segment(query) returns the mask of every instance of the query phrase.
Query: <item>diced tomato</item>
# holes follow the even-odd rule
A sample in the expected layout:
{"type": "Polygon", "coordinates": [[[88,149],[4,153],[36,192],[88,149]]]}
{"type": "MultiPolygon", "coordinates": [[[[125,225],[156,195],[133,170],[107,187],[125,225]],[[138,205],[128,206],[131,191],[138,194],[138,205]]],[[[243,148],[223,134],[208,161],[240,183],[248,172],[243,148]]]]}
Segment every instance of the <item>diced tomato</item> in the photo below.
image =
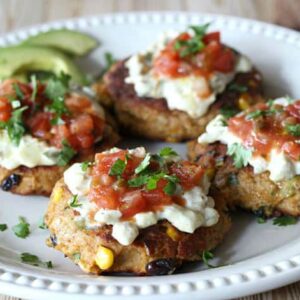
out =
{"type": "Polygon", "coordinates": [[[90,115],[86,114],[82,114],[71,120],[70,129],[72,134],[87,134],[92,132],[94,127],[93,120],[93,119],[90,115]]]}
{"type": "Polygon", "coordinates": [[[134,191],[125,193],[120,199],[121,204],[120,205],[120,209],[122,213],[122,217],[125,219],[129,218],[140,212],[144,211],[146,207],[146,200],[147,199],[143,198],[141,190],[136,190],[134,191]]]}
{"type": "Polygon", "coordinates": [[[12,108],[11,105],[6,97],[0,97],[0,121],[5,122],[9,120],[11,115],[12,108]]]}
{"type": "Polygon", "coordinates": [[[220,43],[220,32],[213,32],[206,34],[203,38],[203,42],[206,44],[208,44],[213,41],[218,42],[216,43],[220,43]]]}
{"type": "Polygon", "coordinates": [[[119,205],[118,197],[119,197],[117,192],[111,187],[103,186],[95,186],[97,187],[92,187],[90,191],[88,196],[90,200],[94,201],[98,206],[98,207],[106,209],[118,209],[119,205]]]}
{"type": "Polygon", "coordinates": [[[62,147],[62,143],[65,139],[66,140],[70,143],[72,139],[71,133],[67,125],[68,124],[60,124],[62,125],[57,125],[53,127],[54,135],[50,143],[56,147],[60,148],[62,147]]]}
{"type": "Polygon", "coordinates": [[[51,128],[51,122],[50,124],[51,117],[51,113],[39,112],[34,116],[36,117],[29,119],[27,124],[31,130],[32,134],[37,137],[43,138],[45,137],[49,137],[49,132],[51,128]]]}
{"type": "Polygon", "coordinates": [[[233,70],[235,63],[235,58],[233,53],[232,50],[228,49],[223,49],[222,53],[218,56],[214,62],[214,70],[226,73],[230,72],[233,70]]]}
{"type": "Polygon", "coordinates": [[[282,150],[286,153],[293,159],[296,161],[299,161],[300,159],[300,145],[294,142],[295,141],[291,141],[289,142],[285,142],[282,147],[282,150]]]}
{"type": "Polygon", "coordinates": [[[95,159],[95,163],[94,170],[96,174],[98,174],[103,173],[108,174],[111,168],[111,167],[117,159],[125,160],[126,156],[126,151],[124,150],[120,150],[120,151],[113,153],[102,153],[96,154],[95,159]]]}
{"type": "Polygon", "coordinates": [[[192,188],[194,186],[199,184],[204,173],[204,171],[201,167],[191,163],[187,161],[185,161],[177,164],[173,164],[170,168],[171,173],[175,175],[179,178],[180,182],[181,185],[186,189],[192,188]]]}

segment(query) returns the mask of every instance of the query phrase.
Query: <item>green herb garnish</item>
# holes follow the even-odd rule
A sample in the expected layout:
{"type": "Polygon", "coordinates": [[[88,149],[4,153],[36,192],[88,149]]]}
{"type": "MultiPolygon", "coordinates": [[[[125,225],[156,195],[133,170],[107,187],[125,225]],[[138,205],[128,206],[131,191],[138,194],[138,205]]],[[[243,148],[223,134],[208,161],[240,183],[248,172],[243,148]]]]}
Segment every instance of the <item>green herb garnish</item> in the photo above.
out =
{"type": "Polygon", "coordinates": [[[248,87],[247,86],[235,83],[233,83],[229,85],[228,90],[231,91],[237,92],[241,93],[246,92],[248,91],[248,87]]]}
{"type": "Polygon", "coordinates": [[[177,156],[178,156],[178,153],[175,151],[170,147],[165,147],[161,149],[159,153],[160,156],[162,157],[177,156]]]}
{"type": "Polygon", "coordinates": [[[75,262],[78,262],[79,261],[81,257],[81,253],[74,253],[73,252],[72,257],[75,262]]]}
{"type": "Polygon", "coordinates": [[[123,173],[126,167],[127,162],[125,159],[125,161],[118,158],[111,167],[109,173],[110,176],[116,176],[120,177],[123,173]]]}
{"type": "Polygon", "coordinates": [[[47,227],[47,226],[44,221],[44,216],[39,220],[38,227],[38,228],[43,229],[43,230],[48,228],[47,227]]]}
{"type": "Polygon", "coordinates": [[[12,229],[14,233],[17,237],[25,239],[30,233],[30,225],[26,220],[24,217],[19,217],[19,224],[16,225],[12,227],[12,229]]]}
{"type": "Polygon", "coordinates": [[[32,93],[31,98],[32,101],[35,101],[37,93],[38,87],[36,75],[32,75],[31,78],[32,93]]]}
{"type": "Polygon", "coordinates": [[[202,39],[206,33],[207,29],[209,26],[209,24],[205,24],[201,26],[190,26],[190,28],[194,31],[194,35],[191,39],[187,40],[177,40],[174,45],[174,49],[178,52],[179,52],[180,57],[185,57],[196,53],[202,50],[205,46],[205,45],[202,39]]]}
{"type": "Polygon", "coordinates": [[[87,162],[82,162],[81,164],[81,168],[83,172],[86,172],[89,167],[93,165],[93,162],[85,161],[87,162]]]}
{"type": "Polygon", "coordinates": [[[78,195],[74,195],[69,205],[70,205],[70,207],[74,208],[81,207],[82,205],[82,204],[78,202],[78,195]]]}
{"type": "Polygon", "coordinates": [[[257,217],[256,221],[257,221],[258,224],[262,224],[266,223],[266,218],[262,217],[257,217]]]}
{"type": "Polygon", "coordinates": [[[236,108],[232,107],[223,107],[220,109],[220,113],[227,119],[231,118],[232,117],[238,113],[240,111],[236,108]]]}
{"type": "Polygon", "coordinates": [[[227,154],[229,155],[233,158],[234,164],[236,168],[241,168],[246,166],[251,156],[251,151],[247,149],[245,149],[242,145],[237,143],[234,143],[229,146],[228,145],[227,154]]]}
{"type": "Polygon", "coordinates": [[[22,100],[24,99],[24,95],[19,86],[17,83],[13,83],[13,87],[16,94],[18,100],[22,100]]]}
{"type": "Polygon", "coordinates": [[[59,76],[53,76],[48,80],[47,85],[47,86],[44,93],[48,98],[52,100],[60,97],[64,98],[65,94],[69,91],[69,83],[71,78],[69,75],[62,72],[59,76]]]}
{"type": "Polygon", "coordinates": [[[58,98],[53,98],[52,102],[48,107],[49,111],[54,113],[54,118],[52,118],[51,123],[53,125],[64,124],[64,120],[63,122],[62,117],[65,114],[70,114],[70,112],[65,103],[64,97],[56,97],[58,98]]]}
{"type": "Polygon", "coordinates": [[[2,232],[6,230],[7,230],[8,226],[5,224],[0,224],[0,231],[2,232]]]}
{"type": "Polygon", "coordinates": [[[151,156],[148,152],[143,160],[135,170],[135,174],[138,174],[145,170],[150,164],[151,156]]]}
{"type": "Polygon", "coordinates": [[[57,160],[57,164],[60,166],[66,166],[69,162],[76,154],[77,153],[69,144],[66,140],[63,140],[62,143],[63,147],[61,151],[59,152],[57,160]]]}
{"type": "Polygon", "coordinates": [[[99,76],[100,78],[103,77],[103,76],[110,68],[116,61],[117,60],[113,57],[112,53],[108,52],[106,52],[105,54],[104,52],[105,65],[99,76]]]}
{"type": "Polygon", "coordinates": [[[205,250],[204,252],[203,250],[202,257],[203,263],[209,268],[215,268],[216,266],[210,264],[209,261],[210,260],[214,258],[213,252],[212,254],[210,251],[205,250]]]}
{"type": "Polygon", "coordinates": [[[22,253],[21,256],[21,261],[24,263],[34,266],[41,266],[49,268],[53,268],[52,262],[50,261],[46,262],[42,262],[38,257],[38,256],[28,253],[22,253]]]}
{"type": "Polygon", "coordinates": [[[299,137],[300,135],[300,124],[289,124],[285,126],[286,131],[290,134],[294,136],[299,137]]]}
{"type": "Polygon", "coordinates": [[[282,216],[275,218],[273,221],[273,225],[282,226],[284,226],[293,225],[297,223],[297,218],[292,216],[282,216]]]}

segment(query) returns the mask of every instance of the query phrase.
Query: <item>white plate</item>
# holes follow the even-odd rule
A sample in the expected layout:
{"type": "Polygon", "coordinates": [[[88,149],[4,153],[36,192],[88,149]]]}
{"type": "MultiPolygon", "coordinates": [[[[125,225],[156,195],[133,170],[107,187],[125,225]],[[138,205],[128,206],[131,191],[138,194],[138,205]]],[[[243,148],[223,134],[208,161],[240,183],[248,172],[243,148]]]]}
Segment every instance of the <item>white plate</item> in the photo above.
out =
{"type": "MultiPolygon", "coordinates": [[[[287,284],[300,279],[300,241],[299,236],[300,224],[281,228],[270,223],[259,225],[251,214],[241,213],[234,214],[234,226],[224,242],[215,252],[217,258],[215,262],[226,266],[202,271],[201,263],[190,265],[178,274],[159,277],[95,277],[84,274],[60,253],[46,247],[44,241],[48,233],[37,228],[37,222],[44,213],[48,199],[41,197],[23,197],[1,192],[0,197],[1,204],[0,223],[7,223],[10,227],[18,222],[18,216],[25,216],[32,225],[32,234],[25,240],[15,237],[10,229],[1,234],[0,259],[0,292],[24,298],[37,299],[81,299],[85,297],[96,299],[116,299],[122,296],[130,296],[135,299],[156,296],[156,299],[187,299],[230,298],[260,292],[287,284]],[[30,266],[20,263],[19,256],[20,252],[29,252],[37,255],[43,260],[52,260],[55,268],[50,270],[30,266]]],[[[103,46],[82,62],[82,66],[87,70],[95,72],[99,69],[99,60],[108,49],[117,57],[121,58],[145,47],[154,40],[162,30],[173,28],[184,29],[187,25],[212,22],[211,29],[220,29],[225,42],[249,56],[264,74],[268,93],[272,95],[284,95],[288,93],[292,96],[300,96],[300,35],[296,32],[279,27],[254,21],[223,16],[179,13],[143,13],[139,14],[118,14],[63,21],[39,26],[9,34],[0,39],[0,44],[4,45],[16,43],[29,35],[54,28],[65,27],[85,31],[100,39],[103,46]]],[[[151,150],[159,148],[159,144],[143,143],[151,150]]],[[[181,153],[185,154],[185,145],[175,145],[181,153]]],[[[138,141],[127,141],[126,145],[136,145],[138,141]]]]}

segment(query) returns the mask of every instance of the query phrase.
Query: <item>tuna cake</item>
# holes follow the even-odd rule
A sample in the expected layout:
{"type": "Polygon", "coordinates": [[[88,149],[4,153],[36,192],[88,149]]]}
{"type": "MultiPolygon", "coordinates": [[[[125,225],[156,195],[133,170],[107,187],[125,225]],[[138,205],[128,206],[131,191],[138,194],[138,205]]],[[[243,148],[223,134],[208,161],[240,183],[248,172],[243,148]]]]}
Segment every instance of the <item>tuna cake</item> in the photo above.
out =
{"type": "Polygon", "coordinates": [[[212,198],[207,196],[209,186],[208,173],[198,165],[181,159],[171,148],[164,148],[157,154],[146,153],[145,149],[141,147],[130,150],[123,150],[116,148],[95,155],[94,163],[76,163],[64,172],[63,178],[58,181],[54,188],[45,218],[50,234],[47,244],[62,252],[85,272],[97,274],[105,273],[126,272],[142,275],[156,275],[171,274],[185,261],[200,261],[204,251],[213,249],[219,244],[230,227],[230,220],[221,201],[215,203],[212,198]]]}
{"type": "Polygon", "coordinates": [[[94,86],[101,102],[105,105],[112,108],[125,134],[129,134],[156,140],[163,140],[171,142],[177,142],[198,137],[205,129],[206,124],[217,115],[222,109],[231,113],[238,111],[258,102],[262,102],[262,79],[260,74],[253,66],[249,59],[222,43],[220,32],[214,32],[206,33],[207,25],[202,26],[192,26],[184,33],[172,32],[166,33],[151,47],[147,50],[136,54],[124,60],[115,63],[100,82],[94,86]]]}
{"type": "Polygon", "coordinates": [[[26,84],[13,79],[0,82],[0,183],[3,190],[19,194],[33,194],[50,195],[56,182],[71,162],[82,161],[94,156],[94,152],[104,150],[114,145],[119,137],[105,119],[104,110],[91,98],[79,91],[72,91],[69,86],[69,76],[62,74],[52,78],[46,83],[40,82],[33,76],[30,83],[26,84]]]}
{"type": "Polygon", "coordinates": [[[218,116],[208,124],[206,131],[195,141],[189,143],[189,157],[194,161],[199,163],[203,168],[215,168],[215,175],[212,182],[211,195],[217,199],[221,198],[232,207],[237,206],[254,211],[261,216],[270,216],[280,214],[299,216],[300,212],[300,130],[300,100],[295,100],[288,98],[279,98],[264,104],[258,104],[241,113],[228,119],[221,115],[218,116]]]}

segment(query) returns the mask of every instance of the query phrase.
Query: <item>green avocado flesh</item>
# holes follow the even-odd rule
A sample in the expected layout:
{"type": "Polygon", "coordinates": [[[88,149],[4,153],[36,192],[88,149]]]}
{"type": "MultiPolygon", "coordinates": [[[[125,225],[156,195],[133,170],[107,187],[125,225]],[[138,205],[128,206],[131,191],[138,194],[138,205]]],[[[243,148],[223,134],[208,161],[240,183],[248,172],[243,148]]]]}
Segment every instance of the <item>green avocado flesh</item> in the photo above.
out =
{"type": "Polygon", "coordinates": [[[32,45],[49,47],[57,49],[68,54],[77,56],[81,56],[86,54],[92,50],[97,47],[98,43],[97,40],[86,34],[76,31],[64,29],[54,30],[38,34],[29,38],[22,42],[22,45],[32,45]]]}
{"type": "Polygon", "coordinates": [[[57,50],[49,48],[36,46],[23,45],[19,46],[0,48],[0,79],[4,79],[14,77],[17,75],[32,71],[41,71],[52,72],[58,75],[63,72],[70,75],[73,82],[82,85],[85,83],[85,78],[83,74],[71,59],[63,53],[57,50]]]}

